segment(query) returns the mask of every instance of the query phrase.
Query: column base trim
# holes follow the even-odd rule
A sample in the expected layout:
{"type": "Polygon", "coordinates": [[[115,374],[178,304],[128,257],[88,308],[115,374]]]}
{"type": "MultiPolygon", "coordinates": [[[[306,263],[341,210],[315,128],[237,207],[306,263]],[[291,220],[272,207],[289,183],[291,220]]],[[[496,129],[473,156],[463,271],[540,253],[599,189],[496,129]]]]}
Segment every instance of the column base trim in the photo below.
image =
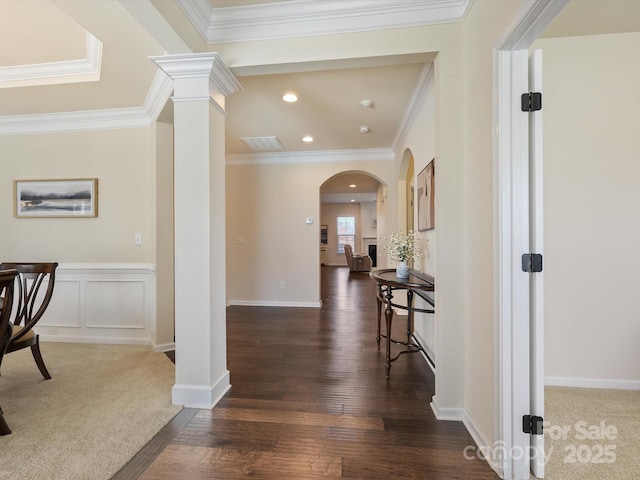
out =
{"type": "Polygon", "coordinates": [[[172,388],[172,404],[177,405],[182,405],[188,408],[211,409],[218,403],[227,391],[231,388],[229,371],[227,370],[218,380],[215,384],[210,387],[194,385],[174,385],[172,388]]]}

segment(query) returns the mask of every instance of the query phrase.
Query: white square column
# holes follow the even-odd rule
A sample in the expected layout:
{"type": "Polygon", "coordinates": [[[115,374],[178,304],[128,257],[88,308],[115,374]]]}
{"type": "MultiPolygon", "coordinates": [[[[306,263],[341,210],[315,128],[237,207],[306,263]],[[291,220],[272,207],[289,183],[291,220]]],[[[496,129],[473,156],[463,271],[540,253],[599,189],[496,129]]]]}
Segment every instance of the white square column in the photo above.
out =
{"type": "Polygon", "coordinates": [[[170,55],[150,58],[174,81],[174,160],[175,244],[175,347],[176,377],[172,392],[172,400],[174,404],[197,408],[212,408],[230,387],[229,374],[226,361],[226,290],[225,237],[225,97],[238,91],[242,88],[216,52],[200,54],[170,55]]]}

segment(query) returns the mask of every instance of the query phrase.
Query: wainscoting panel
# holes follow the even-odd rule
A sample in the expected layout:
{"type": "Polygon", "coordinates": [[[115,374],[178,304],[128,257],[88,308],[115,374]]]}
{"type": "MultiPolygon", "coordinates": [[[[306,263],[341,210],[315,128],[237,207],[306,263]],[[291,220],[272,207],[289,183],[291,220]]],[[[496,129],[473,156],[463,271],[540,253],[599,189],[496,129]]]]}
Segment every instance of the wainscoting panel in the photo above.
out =
{"type": "Polygon", "coordinates": [[[108,280],[87,280],[86,285],[86,291],[87,305],[86,310],[87,328],[145,328],[144,293],[144,280],[120,280],[116,281],[108,280]]]}
{"type": "Polygon", "coordinates": [[[57,278],[55,283],[53,296],[45,315],[43,316],[38,325],[39,327],[46,326],[53,328],[58,327],[70,328],[71,327],[80,328],[82,324],[81,309],[81,282],[78,280],[66,280],[57,278]]]}
{"type": "Polygon", "coordinates": [[[155,331],[155,269],[153,264],[60,264],[56,272],[56,283],[52,300],[47,311],[36,329],[43,341],[97,343],[153,344],[155,331]]]}

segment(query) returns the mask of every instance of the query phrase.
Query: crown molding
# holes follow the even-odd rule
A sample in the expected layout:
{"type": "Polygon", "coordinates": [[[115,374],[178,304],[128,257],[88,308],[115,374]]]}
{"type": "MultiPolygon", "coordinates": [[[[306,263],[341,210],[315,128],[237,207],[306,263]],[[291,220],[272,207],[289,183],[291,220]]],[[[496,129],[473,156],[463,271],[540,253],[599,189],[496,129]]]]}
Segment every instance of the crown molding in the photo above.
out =
{"type": "Polygon", "coordinates": [[[73,132],[80,131],[146,127],[151,124],[149,114],[141,107],[134,107],[130,108],[97,110],[88,111],[4,116],[0,117],[0,135],[36,134],[47,133],[73,132]]]}
{"type": "Polygon", "coordinates": [[[419,111],[422,106],[427,95],[433,90],[434,84],[434,72],[433,63],[429,63],[424,65],[421,71],[417,82],[409,102],[408,107],[401,122],[398,130],[392,143],[392,151],[397,152],[404,143],[419,111]]]}
{"type": "Polygon", "coordinates": [[[176,0],[179,6],[204,40],[210,44],[346,33],[456,22],[464,19],[473,0],[395,0],[391,3],[387,0],[300,0],[286,2],[222,8],[213,8],[207,0],[176,0]]]}
{"type": "Polygon", "coordinates": [[[175,1],[205,42],[207,42],[207,33],[214,9],[208,0],[177,0],[175,1]]]}
{"type": "Polygon", "coordinates": [[[517,13],[515,18],[495,44],[495,50],[508,50],[527,49],[533,42],[566,5],[568,4],[570,0],[557,0],[553,1],[545,0],[525,0],[523,7],[517,13]]]}
{"type": "Polygon", "coordinates": [[[150,118],[150,124],[156,121],[170,97],[173,90],[173,82],[162,70],[157,70],[153,81],[151,87],[148,92],[143,105],[143,109],[147,112],[150,118]]]}
{"type": "Polygon", "coordinates": [[[355,149],[315,151],[278,152],[262,153],[234,154],[226,155],[226,159],[227,165],[254,165],[277,164],[318,163],[344,162],[355,161],[393,161],[395,155],[391,149],[383,148],[377,149],[355,149]]]}
{"type": "Polygon", "coordinates": [[[102,52],[102,42],[87,31],[85,52],[86,58],[73,60],[37,64],[0,67],[0,88],[11,88],[84,82],[99,81],[100,79],[102,52]]]}
{"type": "Polygon", "coordinates": [[[148,92],[142,107],[136,107],[126,108],[40,114],[16,115],[0,116],[0,135],[11,135],[72,132],[82,131],[132,128],[149,127],[156,121],[173,90],[173,81],[163,73],[158,71],[148,92]]]}

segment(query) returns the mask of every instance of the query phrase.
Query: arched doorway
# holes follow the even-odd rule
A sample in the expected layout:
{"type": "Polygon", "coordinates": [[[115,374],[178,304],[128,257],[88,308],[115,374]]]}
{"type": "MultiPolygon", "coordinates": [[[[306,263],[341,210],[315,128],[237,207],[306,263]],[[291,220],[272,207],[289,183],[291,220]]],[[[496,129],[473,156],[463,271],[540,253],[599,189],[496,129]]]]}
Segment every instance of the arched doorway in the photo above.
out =
{"type": "Polygon", "coordinates": [[[321,257],[321,265],[346,265],[343,247],[344,243],[351,243],[356,253],[364,253],[371,256],[374,267],[378,267],[380,262],[380,251],[378,247],[379,225],[384,216],[384,193],[386,189],[381,181],[375,176],[367,172],[351,170],[338,173],[327,179],[320,187],[320,226],[319,250],[321,257]],[[352,228],[338,232],[338,221],[347,222],[352,228]]]}

